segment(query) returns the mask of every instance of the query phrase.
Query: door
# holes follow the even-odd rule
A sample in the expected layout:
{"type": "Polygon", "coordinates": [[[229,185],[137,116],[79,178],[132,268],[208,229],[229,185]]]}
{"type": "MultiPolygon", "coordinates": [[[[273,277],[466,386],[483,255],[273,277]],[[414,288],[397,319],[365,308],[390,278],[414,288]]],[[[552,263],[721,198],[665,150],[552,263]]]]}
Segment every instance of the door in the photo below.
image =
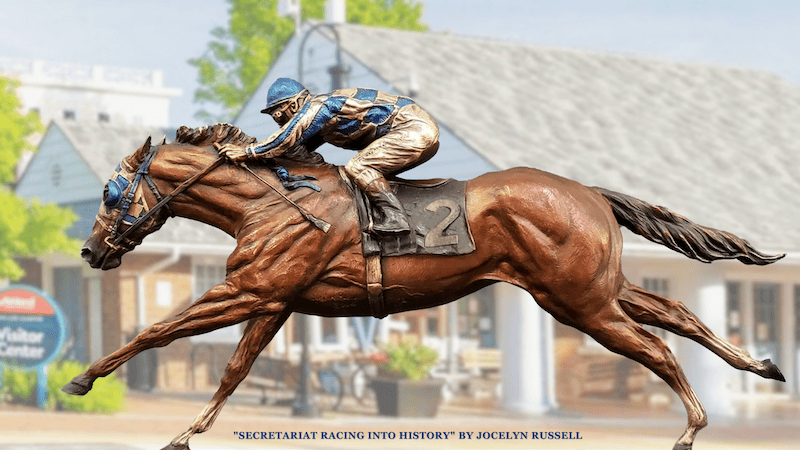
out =
{"type": "MultiPolygon", "coordinates": [[[[754,327],[753,332],[756,355],[752,355],[757,359],[761,360],[769,358],[780,368],[781,364],[780,314],[780,285],[772,283],[755,283],[753,287],[754,327]]],[[[779,391],[783,389],[775,383],[770,384],[776,388],[765,390],[779,391]]]]}
{"type": "Polygon", "coordinates": [[[76,360],[88,364],[88,336],[86,302],[84,301],[82,285],[82,272],[80,267],[58,267],[53,269],[53,278],[54,298],[58,303],[64,314],[67,324],[67,331],[65,337],[66,359],[76,360]]]}

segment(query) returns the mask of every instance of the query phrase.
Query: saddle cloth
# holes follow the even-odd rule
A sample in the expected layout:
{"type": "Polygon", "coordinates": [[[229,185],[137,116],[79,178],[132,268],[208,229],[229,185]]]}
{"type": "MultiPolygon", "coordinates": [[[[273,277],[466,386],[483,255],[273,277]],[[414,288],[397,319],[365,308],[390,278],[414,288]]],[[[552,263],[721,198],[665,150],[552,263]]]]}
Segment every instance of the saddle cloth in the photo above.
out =
{"type": "Polygon", "coordinates": [[[403,206],[412,229],[410,234],[393,237],[379,237],[368,231],[375,215],[367,196],[352,183],[341,167],[339,167],[340,176],[348,186],[355,201],[362,238],[362,247],[365,258],[366,272],[366,283],[371,315],[382,320],[388,314],[383,291],[381,257],[417,254],[448,255],[457,255],[468,254],[475,250],[474,240],[468,227],[465,205],[465,182],[450,179],[439,180],[410,181],[399,179],[390,179],[389,183],[403,206]]]}
{"type": "Polygon", "coordinates": [[[378,236],[368,231],[372,220],[378,217],[367,197],[362,191],[349,184],[353,192],[356,203],[362,237],[363,252],[366,257],[378,255],[386,257],[418,254],[423,255],[463,255],[475,251],[474,241],[467,224],[465,206],[465,182],[449,179],[412,181],[395,178],[388,181],[402,204],[412,229],[410,234],[395,236],[378,236]]]}

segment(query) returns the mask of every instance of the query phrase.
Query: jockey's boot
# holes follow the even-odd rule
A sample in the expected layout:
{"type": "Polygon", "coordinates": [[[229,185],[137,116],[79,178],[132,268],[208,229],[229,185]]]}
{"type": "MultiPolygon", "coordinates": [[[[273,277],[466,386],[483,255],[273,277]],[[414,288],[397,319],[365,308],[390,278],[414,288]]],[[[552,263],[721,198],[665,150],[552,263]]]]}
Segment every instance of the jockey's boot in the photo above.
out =
{"type": "Polygon", "coordinates": [[[391,189],[389,182],[381,178],[373,181],[366,187],[365,191],[374,206],[381,211],[379,215],[381,219],[373,224],[372,231],[377,234],[382,235],[397,235],[410,233],[410,226],[401,203],[391,189]]]}

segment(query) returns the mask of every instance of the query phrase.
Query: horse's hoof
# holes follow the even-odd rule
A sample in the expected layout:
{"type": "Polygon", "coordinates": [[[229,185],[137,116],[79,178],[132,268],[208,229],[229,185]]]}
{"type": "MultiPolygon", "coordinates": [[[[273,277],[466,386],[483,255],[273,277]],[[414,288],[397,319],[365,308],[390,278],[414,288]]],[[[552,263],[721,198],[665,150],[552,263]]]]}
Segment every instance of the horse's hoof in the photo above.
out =
{"type": "Polygon", "coordinates": [[[777,366],[773,363],[772,363],[770,359],[767,359],[761,362],[765,365],[767,371],[766,378],[773,379],[783,382],[785,382],[785,378],[777,366]]]}
{"type": "Polygon", "coordinates": [[[83,396],[91,390],[94,380],[88,377],[83,374],[77,376],[67,384],[60,389],[67,394],[83,396]]]}
{"type": "Polygon", "coordinates": [[[190,450],[188,444],[183,444],[177,445],[173,443],[168,444],[170,445],[165,446],[162,450],[190,450]]]}
{"type": "Polygon", "coordinates": [[[673,450],[692,450],[692,444],[684,444],[676,443],[673,448],[673,450]]]}

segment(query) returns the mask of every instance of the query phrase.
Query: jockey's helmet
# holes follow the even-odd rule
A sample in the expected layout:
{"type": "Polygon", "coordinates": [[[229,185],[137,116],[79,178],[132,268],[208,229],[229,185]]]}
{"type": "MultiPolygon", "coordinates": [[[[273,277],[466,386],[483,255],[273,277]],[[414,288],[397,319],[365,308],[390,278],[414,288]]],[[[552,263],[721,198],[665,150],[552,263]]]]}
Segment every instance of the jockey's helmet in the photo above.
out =
{"type": "Polygon", "coordinates": [[[302,84],[290,78],[279,78],[271,85],[268,91],[266,107],[260,112],[267,114],[277,106],[296,97],[304,92],[308,92],[302,84]]]}

